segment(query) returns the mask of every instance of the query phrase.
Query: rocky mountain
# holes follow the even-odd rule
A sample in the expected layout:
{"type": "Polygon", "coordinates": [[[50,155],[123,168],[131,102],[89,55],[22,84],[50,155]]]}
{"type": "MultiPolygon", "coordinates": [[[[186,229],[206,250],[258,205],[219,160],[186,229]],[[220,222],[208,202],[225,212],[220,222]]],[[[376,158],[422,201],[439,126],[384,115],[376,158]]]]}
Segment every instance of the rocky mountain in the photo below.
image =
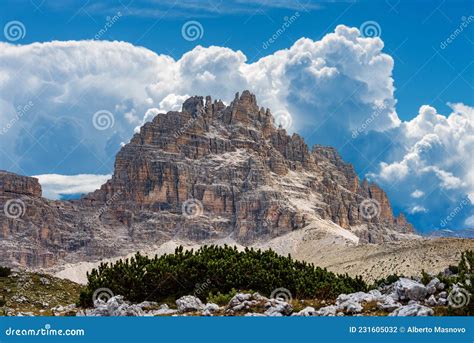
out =
{"type": "Polygon", "coordinates": [[[349,244],[384,243],[416,237],[413,228],[402,214],[395,216],[385,192],[375,184],[360,180],[351,165],[344,162],[334,148],[320,146],[308,147],[298,134],[288,135],[284,129],[276,127],[270,110],[258,107],[255,95],[246,90],[227,106],[223,102],[197,96],[184,101],[181,112],[170,112],[157,115],[152,122],[146,123],[117,154],[113,176],[101,188],[79,200],[53,201],[42,198],[40,185],[36,179],[0,171],[0,203],[3,207],[0,216],[0,259],[3,264],[41,268],[79,261],[93,261],[108,257],[120,256],[172,240],[186,240],[199,243],[220,240],[232,241],[244,245],[256,244],[305,228],[330,230],[349,244]]]}

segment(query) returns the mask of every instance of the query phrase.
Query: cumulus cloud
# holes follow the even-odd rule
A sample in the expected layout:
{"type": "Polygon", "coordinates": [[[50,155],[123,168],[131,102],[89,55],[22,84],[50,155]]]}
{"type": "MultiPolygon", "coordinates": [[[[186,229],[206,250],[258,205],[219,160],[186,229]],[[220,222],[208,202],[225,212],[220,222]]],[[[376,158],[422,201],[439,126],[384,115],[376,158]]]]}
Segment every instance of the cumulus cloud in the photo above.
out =
{"type": "Polygon", "coordinates": [[[232,100],[236,91],[249,89],[256,93],[261,104],[274,110],[293,114],[293,129],[311,128],[320,143],[338,145],[349,136],[348,131],[361,125],[375,108],[384,108],[371,125],[376,129],[385,129],[397,125],[398,121],[394,107],[392,71],[393,59],[382,52],[383,42],[378,38],[362,38],[358,30],[341,25],[317,42],[303,37],[288,49],[278,51],[253,63],[248,63],[247,58],[242,52],[223,47],[196,47],[177,60],[125,42],[79,41],[36,43],[22,46],[0,43],[0,128],[6,128],[0,137],[2,145],[1,167],[23,173],[55,173],[70,174],[79,172],[96,173],[109,172],[113,164],[113,156],[120,147],[120,143],[128,140],[136,126],[148,120],[158,112],[177,108],[187,95],[211,95],[226,101],[232,100]],[[98,131],[93,119],[94,112],[105,110],[113,113],[114,125],[98,131]],[[33,106],[12,125],[11,121],[19,116],[17,108],[33,101],[33,106]],[[337,136],[327,130],[338,126],[341,135],[337,136]],[[87,170],[77,170],[78,166],[88,166],[87,170]]]}
{"type": "Polygon", "coordinates": [[[111,175],[94,175],[88,174],[70,175],[46,174],[44,175],[35,175],[34,177],[38,178],[43,190],[43,196],[52,199],[59,199],[64,195],[68,195],[83,194],[91,192],[97,189],[109,179],[111,178],[111,175]]]}
{"type": "MultiPolygon", "coordinates": [[[[422,217],[420,224],[433,228],[447,210],[467,194],[474,201],[474,174],[472,164],[474,111],[472,107],[461,103],[451,104],[452,114],[441,115],[432,107],[425,104],[411,121],[401,122],[395,108],[393,69],[393,59],[384,52],[382,39],[362,37],[358,29],[339,25],[335,30],[317,41],[302,37],[290,47],[249,63],[243,52],[216,46],[205,47],[197,46],[177,60],[125,42],[79,41],[36,43],[22,46],[0,43],[0,168],[24,174],[107,174],[112,171],[115,152],[129,140],[135,129],[161,112],[178,109],[189,95],[210,95],[229,103],[236,92],[247,88],[256,94],[260,104],[275,112],[282,111],[292,114],[292,130],[302,133],[309,144],[318,143],[339,147],[345,158],[354,164],[359,172],[382,184],[387,191],[396,208],[412,214],[412,218],[422,217]],[[107,127],[101,127],[93,120],[95,112],[104,110],[112,113],[113,119],[107,127]]],[[[462,225],[470,215],[469,208],[457,224],[462,225]]]]}
{"type": "Polygon", "coordinates": [[[398,150],[394,155],[402,157],[391,160],[381,162],[379,168],[374,170],[369,176],[387,188],[391,197],[402,209],[406,209],[413,214],[425,213],[426,221],[431,220],[430,226],[434,229],[439,227],[447,213],[454,208],[459,208],[460,203],[464,204],[462,208],[450,222],[453,227],[465,227],[471,225],[470,217],[473,213],[474,181],[472,167],[474,163],[474,109],[464,104],[449,104],[453,112],[446,116],[439,114],[435,108],[425,105],[420,107],[418,115],[411,120],[403,123],[396,129],[397,133],[394,139],[401,143],[391,150],[398,150]],[[412,199],[406,199],[406,194],[411,194],[412,199]]]}

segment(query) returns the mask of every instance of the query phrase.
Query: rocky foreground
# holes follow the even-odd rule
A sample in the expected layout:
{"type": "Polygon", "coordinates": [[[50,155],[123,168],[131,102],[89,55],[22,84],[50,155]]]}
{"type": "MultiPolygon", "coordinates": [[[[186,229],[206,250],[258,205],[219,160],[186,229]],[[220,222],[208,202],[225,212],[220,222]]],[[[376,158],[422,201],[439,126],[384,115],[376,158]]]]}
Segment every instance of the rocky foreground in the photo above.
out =
{"type": "Polygon", "coordinates": [[[7,300],[0,304],[0,315],[15,316],[35,316],[39,315],[66,316],[388,316],[423,316],[446,315],[450,309],[466,306],[470,296],[460,285],[454,286],[448,294],[446,285],[437,278],[432,278],[426,286],[418,280],[402,278],[391,284],[382,286],[368,292],[359,292],[348,294],[340,294],[333,303],[314,299],[292,299],[290,293],[283,288],[277,290],[275,297],[268,298],[257,293],[237,293],[226,304],[204,303],[194,295],[183,296],[174,303],[160,303],[148,301],[135,304],[129,302],[119,295],[113,296],[109,290],[102,289],[98,292],[107,296],[95,299],[93,308],[81,308],[70,302],[78,297],[80,286],[61,279],[33,274],[14,273],[7,284],[4,278],[0,278],[0,285],[3,285],[2,291],[7,294],[7,300]],[[14,287],[23,284],[19,290],[14,287]]]}
{"type": "MultiPolygon", "coordinates": [[[[181,297],[176,302],[176,308],[170,308],[169,305],[146,301],[138,304],[131,304],[125,301],[122,296],[114,296],[106,301],[96,300],[93,309],[78,310],[76,315],[83,316],[180,316],[184,315],[205,316],[328,316],[363,315],[414,316],[431,316],[447,307],[452,297],[444,290],[445,285],[436,278],[432,279],[426,286],[412,279],[400,278],[397,282],[383,287],[378,290],[339,295],[334,304],[322,306],[317,309],[313,306],[300,307],[311,300],[295,300],[280,298],[268,298],[256,293],[237,293],[224,307],[213,303],[202,303],[200,299],[191,295],[181,297]]],[[[72,307],[64,308],[65,312],[71,311],[72,307]]]]}

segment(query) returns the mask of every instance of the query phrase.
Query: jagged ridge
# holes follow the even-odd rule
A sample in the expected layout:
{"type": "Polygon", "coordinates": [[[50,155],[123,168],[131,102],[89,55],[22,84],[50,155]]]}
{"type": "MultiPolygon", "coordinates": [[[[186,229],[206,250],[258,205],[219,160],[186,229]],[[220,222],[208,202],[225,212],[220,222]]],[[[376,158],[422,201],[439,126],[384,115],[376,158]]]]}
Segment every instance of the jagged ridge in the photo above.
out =
{"type": "Polygon", "coordinates": [[[49,266],[60,260],[84,260],[112,256],[116,256],[176,237],[199,241],[229,237],[244,244],[275,237],[306,226],[318,219],[329,220],[357,235],[361,242],[381,242],[399,239],[405,233],[413,233],[413,228],[402,215],[395,218],[386,195],[377,185],[360,181],[352,166],[343,162],[334,148],[315,146],[311,151],[298,134],[289,136],[285,130],[274,126],[271,110],[258,107],[255,96],[246,90],[226,106],[222,102],[196,96],[185,101],[181,112],[171,112],[160,114],[144,126],[117,155],[113,177],[98,190],[77,201],[51,201],[40,198],[41,192],[37,180],[8,173],[0,174],[0,200],[4,203],[9,199],[21,198],[25,205],[24,215],[17,218],[10,218],[1,213],[2,260],[15,264],[35,266],[49,266]],[[187,212],[189,206],[196,211],[187,212]]]}

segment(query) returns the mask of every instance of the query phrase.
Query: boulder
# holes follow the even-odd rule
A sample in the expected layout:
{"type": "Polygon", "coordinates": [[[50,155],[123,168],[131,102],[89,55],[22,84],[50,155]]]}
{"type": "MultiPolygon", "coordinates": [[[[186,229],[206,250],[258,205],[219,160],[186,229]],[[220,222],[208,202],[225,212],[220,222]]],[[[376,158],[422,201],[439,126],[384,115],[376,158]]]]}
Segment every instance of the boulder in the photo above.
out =
{"type": "Polygon", "coordinates": [[[391,312],[400,307],[401,305],[399,302],[395,301],[393,297],[389,295],[383,295],[382,297],[378,299],[377,306],[379,309],[384,311],[391,312]]]}
{"type": "Polygon", "coordinates": [[[176,300],[177,307],[179,312],[185,312],[200,311],[204,310],[205,306],[203,304],[200,299],[194,296],[188,295],[189,296],[184,296],[176,300]]]}
{"type": "Polygon", "coordinates": [[[219,305],[212,303],[207,303],[205,306],[204,311],[215,312],[219,310],[220,309],[219,305]]]}
{"type": "Polygon", "coordinates": [[[448,293],[445,291],[443,291],[439,293],[438,296],[439,299],[447,299],[448,293]]]}
{"type": "Polygon", "coordinates": [[[317,310],[314,315],[319,316],[335,316],[337,312],[337,307],[333,305],[331,305],[329,306],[323,307],[317,310]]]}
{"type": "Polygon", "coordinates": [[[118,295],[113,297],[112,297],[105,302],[101,300],[96,300],[94,303],[95,308],[92,310],[86,310],[86,316],[144,316],[145,313],[143,311],[139,306],[131,304],[125,302],[123,296],[118,295]]]}
{"type": "Polygon", "coordinates": [[[422,284],[416,281],[406,278],[401,278],[393,284],[396,293],[400,300],[413,300],[417,301],[425,299],[428,293],[427,288],[422,284]]]}
{"type": "Polygon", "coordinates": [[[431,316],[435,313],[434,312],[431,308],[418,304],[412,304],[408,305],[402,306],[397,309],[388,315],[391,316],[431,316]]]}
{"type": "Polygon", "coordinates": [[[230,300],[227,306],[226,312],[231,313],[231,314],[237,311],[247,310],[260,304],[265,303],[265,307],[268,309],[277,305],[276,299],[269,299],[260,295],[259,293],[248,294],[242,293],[238,293],[230,300]]]}
{"type": "Polygon", "coordinates": [[[313,307],[309,306],[296,313],[293,313],[292,316],[313,316],[315,312],[315,308],[313,307]]]}
{"type": "Polygon", "coordinates": [[[167,304],[161,304],[158,310],[154,310],[147,312],[146,316],[156,316],[169,315],[173,315],[177,313],[178,311],[179,310],[172,309],[171,310],[167,304]]]}
{"type": "Polygon", "coordinates": [[[430,306],[437,306],[438,304],[438,303],[434,295],[433,294],[426,300],[426,304],[430,306]]]}
{"type": "Polygon", "coordinates": [[[293,309],[292,305],[285,302],[281,300],[276,299],[272,299],[271,303],[272,303],[271,307],[269,308],[265,311],[265,315],[270,316],[277,316],[281,315],[284,316],[288,316],[292,314],[293,309]]]}
{"type": "Polygon", "coordinates": [[[440,282],[441,281],[437,278],[435,278],[431,280],[426,286],[428,294],[432,295],[433,294],[437,291],[437,287],[439,286],[440,282]]]}
{"type": "Polygon", "coordinates": [[[263,317],[266,315],[259,313],[247,313],[243,316],[248,317],[263,317]]]}

